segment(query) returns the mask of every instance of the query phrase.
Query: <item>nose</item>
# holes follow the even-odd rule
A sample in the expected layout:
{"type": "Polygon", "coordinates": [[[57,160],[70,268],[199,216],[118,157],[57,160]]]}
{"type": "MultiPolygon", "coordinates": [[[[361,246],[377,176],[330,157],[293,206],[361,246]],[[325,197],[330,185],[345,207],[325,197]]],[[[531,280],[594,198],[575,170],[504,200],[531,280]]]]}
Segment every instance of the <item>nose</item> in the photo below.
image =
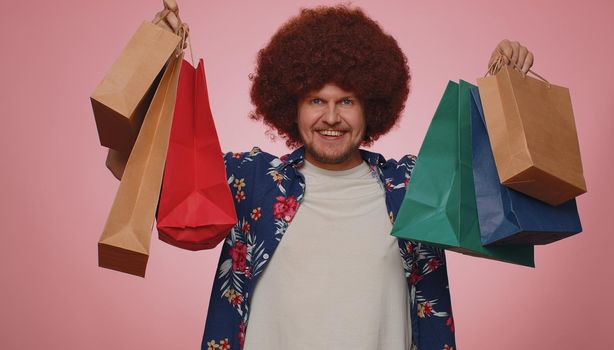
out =
{"type": "Polygon", "coordinates": [[[341,117],[337,108],[337,106],[332,100],[327,106],[326,110],[322,118],[323,122],[329,125],[335,125],[341,122],[341,117]]]}

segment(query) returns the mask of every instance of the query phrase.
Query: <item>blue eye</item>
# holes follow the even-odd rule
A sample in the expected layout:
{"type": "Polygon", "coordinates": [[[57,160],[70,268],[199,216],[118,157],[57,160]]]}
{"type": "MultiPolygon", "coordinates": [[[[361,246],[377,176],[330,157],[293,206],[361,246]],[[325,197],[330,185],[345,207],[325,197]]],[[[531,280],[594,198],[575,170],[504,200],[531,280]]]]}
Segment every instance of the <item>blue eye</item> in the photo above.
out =
{"type": "Polygon", "coordinates": [[[319,98],[315,98],[311,100],[311,103],[314,104],[321,104],[322,102],[323,101],[319,98]]]}
{"type": "Polygon", "coordinates": [[[351,105],[353,104],[353,100],[349,98],[344,98],[341,102],[342,104],[347,105],[351,105]]]}

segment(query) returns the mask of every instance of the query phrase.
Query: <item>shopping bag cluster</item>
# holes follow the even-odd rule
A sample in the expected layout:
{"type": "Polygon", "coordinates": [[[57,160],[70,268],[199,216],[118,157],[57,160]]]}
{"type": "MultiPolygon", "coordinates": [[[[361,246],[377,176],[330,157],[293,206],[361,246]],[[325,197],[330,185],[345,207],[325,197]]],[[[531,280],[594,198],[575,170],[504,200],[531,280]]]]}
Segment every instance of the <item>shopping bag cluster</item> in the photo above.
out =
{"type": "Polygon", "coordinates": [[[582,231],[575,198],[586,191],[569,90],[526,75],[504,64],[498,71],[490,71],[491,75],[478,79],[478,87],[464,81],[448,83],[423,142],[402,204],[393,227],[392,235],[429,244],[468,255],[521,265],[534,267],[534,246],[547,244],[569,237],[582,231]]]}
{"type": "Polygon", "coordinates": [[[182,25],[176,33],[171,33],[152,23],[146,21],[139,28],[91,96],[91,100],[101,145],[108,147],[107,167],[121,181],[101,236],[98,242],[98,254],[99,266],[144,277],[150,252],[151,232],[156,221],[160,239],[175,246],[192,250],[212,248],[222,241],[237,219],[226,177],[224,163],[208,99],[203,60],[195,67],[183,58],[183,48],[187,35],[187,26],[182,25]]]}

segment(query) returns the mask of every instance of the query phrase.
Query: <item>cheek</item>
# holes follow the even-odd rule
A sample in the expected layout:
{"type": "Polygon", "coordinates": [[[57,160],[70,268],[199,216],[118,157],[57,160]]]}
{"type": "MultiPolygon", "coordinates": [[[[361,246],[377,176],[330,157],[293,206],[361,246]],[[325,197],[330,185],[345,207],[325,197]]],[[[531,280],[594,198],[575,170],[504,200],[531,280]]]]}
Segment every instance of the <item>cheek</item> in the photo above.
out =
{"type": "Polygon", "coordinates": [[[351,119],[349,119],[349,123],[351,123],[351,126],[358,134],[366,129],[366,121],[364,115],[361,111],[356,111],[356,112],[352,114],[351,119]]]}
{"type": "Polygon", "coordinates": [[[303,114],[302,116],[299,112],[299,114],[297,117],[297,121],[298,131],[301,136],[304,137],[308,136],[311,128],[309,121],[309,119],[303,114]]]}
{"type": "Polygon", "coordinates": [[[317,120],[317,117],[314,112],[309,110],[307,108],[303,109],[299,109],[297,116],[297,123],[299,128],[299,132],[309,132],[313,125],[317,120]]]}
{"type": "Polygon", "coordinates": [[[301,138],[304,139],[307,137],[308,137],[308,129],[306,128],[299,122],[298,125],[298,131],[301,138]]]}

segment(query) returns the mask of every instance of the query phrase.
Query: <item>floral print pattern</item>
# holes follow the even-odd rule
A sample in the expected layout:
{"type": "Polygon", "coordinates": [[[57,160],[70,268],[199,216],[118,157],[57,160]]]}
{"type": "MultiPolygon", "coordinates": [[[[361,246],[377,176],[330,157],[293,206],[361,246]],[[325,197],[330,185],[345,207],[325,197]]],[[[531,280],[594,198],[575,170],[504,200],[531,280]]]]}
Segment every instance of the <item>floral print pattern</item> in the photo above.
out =
{"type": "Polygon", "coordinates": [[[273,206],[273,214],[275,219],[282,219],[287,222],[291,222],[292,219],[295,214],[298,207],[298,203],[294,196],[285,197],[281,196],[276,197],[276,202],[273,206]]]}
{"type": "Polygon", "coordinates": [[[246,266],[246,255],[247,249],[246,245],[241,242],[237,242],[230,250],[230,254],[232,261],[232,270],[234,271],[245,272],[246,266]]]}

